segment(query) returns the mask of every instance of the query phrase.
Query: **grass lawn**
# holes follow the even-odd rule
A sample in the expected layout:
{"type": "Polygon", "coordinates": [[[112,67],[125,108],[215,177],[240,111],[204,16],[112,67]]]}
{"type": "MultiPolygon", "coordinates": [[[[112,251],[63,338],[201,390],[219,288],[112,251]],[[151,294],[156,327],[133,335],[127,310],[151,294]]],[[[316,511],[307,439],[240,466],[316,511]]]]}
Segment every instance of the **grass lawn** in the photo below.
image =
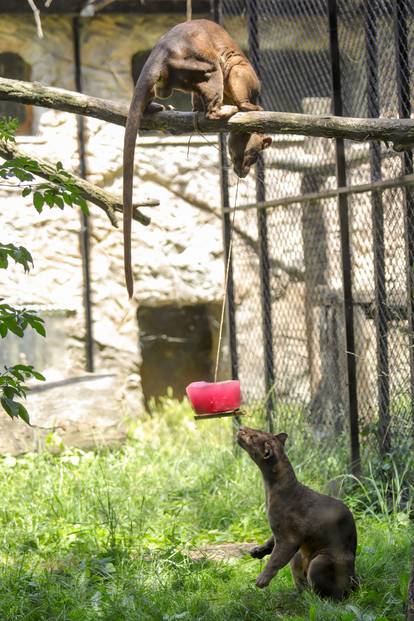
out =
{"type": "MultiPolygon", "coordinates": [[[[117,450],[97,452],[65,451],[58,454],[27,455],[19,459],[5,458],[0,461],[1,507],[0,621],[181,620],[230,621],[250,620],[335,621],[402,621],[409,573],[409,558],[414,529],[406,511],[396,508],[391,513],[377,512],[379,501],[371,505],[362,492],[348,497],[347,501],[356,514],[359,537],[357,567],[362,585],[352,597],[340,604],[323,601],[310,593],[296,594],[288,567],[282,570],[266,590],[258,590],[253,584],[264,563],[246,556],[226,562],[191,560],[187,550],[222,542],[263,542],[269,535],[264,512],[262,483],[258,469],[243,452],[236,456],[231,444],[231,420],[194,423],[188,408],[166,401],[164,408],[135,429],[127,445],[117,450]]],[[[289,438],[286,446],[299,478],[315,488],[323,490],[327,464],[316,451],[295,445],[295,439],[289,438]]]]}

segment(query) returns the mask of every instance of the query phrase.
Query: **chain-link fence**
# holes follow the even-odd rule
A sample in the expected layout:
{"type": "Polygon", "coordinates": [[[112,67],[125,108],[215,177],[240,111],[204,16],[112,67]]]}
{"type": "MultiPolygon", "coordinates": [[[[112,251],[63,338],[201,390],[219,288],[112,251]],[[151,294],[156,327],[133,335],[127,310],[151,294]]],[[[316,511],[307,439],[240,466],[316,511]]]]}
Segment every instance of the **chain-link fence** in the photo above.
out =
{"type": "MultiPolygon", "coordinates": [[[[297,136],[274,136],[273,146],[257,166],[256,177],[238,184],[229,297],[229,316],[233,373],[241,379],[245,402],[259,405],[274,429],[300,433],[332,453],[342,446],[350,450],[355,473],[367,450],[381,455],[410,449],[413,436],[414,320],[413,280],[414,252],[414,199],[412,153],[398,154],[378,143],[355,143],[297,136]]],[[[411,0],[223,0],[215,3],[216,17],[248,53],[262,80],[262,107],[269,110],[368,117],[410,117],[413,94],[414,6],[411,0]]],[[[223,199],[228,242],[231,211],[235,204],[237,182],[223,160],[223,199]]]]}

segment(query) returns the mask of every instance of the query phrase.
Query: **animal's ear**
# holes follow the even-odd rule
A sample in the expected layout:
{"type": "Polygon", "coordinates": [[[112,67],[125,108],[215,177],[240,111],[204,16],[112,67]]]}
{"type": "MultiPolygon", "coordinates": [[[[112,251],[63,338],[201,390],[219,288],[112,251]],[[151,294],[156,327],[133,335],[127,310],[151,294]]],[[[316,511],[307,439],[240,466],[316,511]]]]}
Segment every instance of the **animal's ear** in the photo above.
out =
{"type": "Polygon", "coordinates": [[[288,439],[288,434],[287,434],[283,432],[279,434],[274,437],[279,440],[282,444],[284,447],[287,437],[288,439]]]}
{"type": "Polygon", "coordinates": [[[273,447],[272,447],[271,443],[265,441],[262,454],[263,459],[268,459],[274,455],[273,447]]]}
{"type": "Polygon", "coordinates": [[[268,136],[264,138],[262,142],[262,150],[264,150],[270,147],[272,143],[272,138],[269,136],[268,136]]]}

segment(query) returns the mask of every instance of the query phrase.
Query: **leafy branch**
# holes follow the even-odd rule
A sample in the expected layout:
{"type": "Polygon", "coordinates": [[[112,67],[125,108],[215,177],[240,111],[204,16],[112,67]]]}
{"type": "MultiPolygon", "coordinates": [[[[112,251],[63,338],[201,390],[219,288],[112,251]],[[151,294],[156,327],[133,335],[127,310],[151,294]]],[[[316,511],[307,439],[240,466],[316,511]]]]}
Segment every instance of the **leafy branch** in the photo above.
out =
{"type": "Polygon", "coordinates": [[[23,337],[25,329],[29,326],[42,336],[46,336],[46,333],[44,325],[44,320],[33,312],[25,309],[19,310],[7,304],[0,304],[0,337],[4,339],[9,331],[20,337],[23,337]]]}
{"type": "Polygon", "coordinates": [[[30,265],[33,266],[33,260],[31,255],[27,249],[22,246],[16,246],[12,243],[6,244],[0,244],[0,269],[6,269],[8,266],[9,258],[13,259],[17,263],[23,265],[25,273],[30,270],[30,265]]]}
{"type": "Polygon", "coordinates": [[[1,392],[0,402],[6,413],[12,418],[22,418],[26,423],[30,424],[29,414],[23,404],[15,399],[18,398],[26,398],[28,388],[25,384],[26,379],[33,378],[44,382],[45,377],[41,374],[34,370],[33,366],[29,365],[17,365],[10,367],[5,367],[4,371],[0,373],[0,394],[1,392]]]}
{"type": "MultiPolygon", "coordinates": [[[[63,170],[62,162],[56,164],[56,174],[51,173],[49,177],[49,183],[36,184],[36,191],[29,185],[23,188],[22,195],[24,197],[32,194],[33,200],[33,204],[38,213],[41,213],[45,204],[51,207],[56,207],[63,209],[65,204],[71,206],[78,205],[87,216],[89,212],[86,201],[81,194],[80,188],[76,185],[68,172],[63,170]]],[[[35,182],[35,175],[40,175],[41,171],[37,161],[25,156],[19,156],[0,164],[0,178],[7,179],[12,177],[19,179],[20,182],[35,182]]]]}

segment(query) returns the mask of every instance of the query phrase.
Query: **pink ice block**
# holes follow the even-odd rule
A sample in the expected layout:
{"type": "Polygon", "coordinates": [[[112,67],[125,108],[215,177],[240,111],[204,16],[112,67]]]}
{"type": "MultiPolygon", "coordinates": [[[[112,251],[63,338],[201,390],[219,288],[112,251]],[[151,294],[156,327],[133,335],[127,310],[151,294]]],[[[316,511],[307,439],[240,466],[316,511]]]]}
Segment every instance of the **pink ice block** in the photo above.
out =
{"type": "Polygon", "coordinates": [[[211,383],[203,381],[193,382],[187,386],[186,390],[188,398],[197,414],[204,414],[233,411],[239,408],[241,399],[240,390],[240,383],[237,379],[219,382],[211,383]]]}

